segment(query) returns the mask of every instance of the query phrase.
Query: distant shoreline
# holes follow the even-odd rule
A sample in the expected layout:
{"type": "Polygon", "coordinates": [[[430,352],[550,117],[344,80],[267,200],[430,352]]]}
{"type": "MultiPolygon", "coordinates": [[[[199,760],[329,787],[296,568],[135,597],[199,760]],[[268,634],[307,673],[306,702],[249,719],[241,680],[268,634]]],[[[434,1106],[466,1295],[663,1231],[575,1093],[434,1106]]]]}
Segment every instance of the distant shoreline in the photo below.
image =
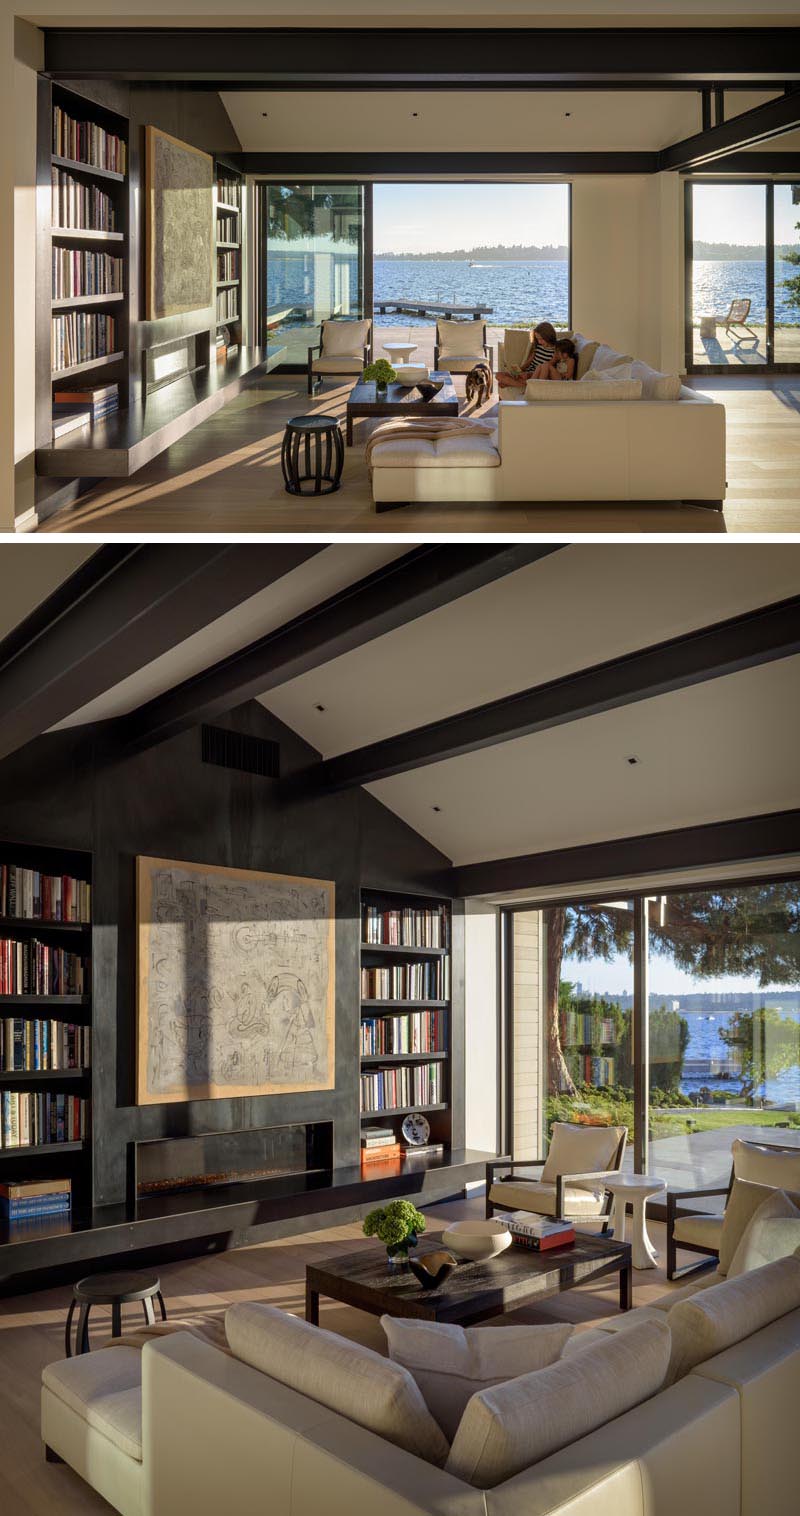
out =
{"type": "MultiPolygon", "coordinates": [[[[561,245],[540,247],[533,245],[529,246],[483,248],[419,252],[375,252],[374,259],[382,261],[472,262],[477,263],[522,262],[564,262],[569,260],[569,249],[561,245]]],[[[694,242],[694,258],[700,261],[734,261],[761,262],[765,260],[766,250],[764,246],[698,242],[694,242]]],[[[793,245],[783,244],[775,247],[775,257],[782,258],[793,245]]]]}

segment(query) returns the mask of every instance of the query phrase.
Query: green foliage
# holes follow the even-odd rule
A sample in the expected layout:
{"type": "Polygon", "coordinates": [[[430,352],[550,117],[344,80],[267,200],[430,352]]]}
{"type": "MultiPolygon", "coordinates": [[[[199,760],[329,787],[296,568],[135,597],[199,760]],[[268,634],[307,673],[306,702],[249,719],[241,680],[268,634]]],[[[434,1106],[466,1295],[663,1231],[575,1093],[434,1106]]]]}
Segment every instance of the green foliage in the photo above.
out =
{"type": "Polygon", "coordinates": [[[742,1095],[749,1098],[766,1081],[800,1064],[800,1023],[783,1015],[775,1008],[766,1007],[755,1011],[737,1011],[726,1027],[720,1027],[719,1036],[726,1045],[737,1053],[741,1065],[742,1095]]]}
{"type": "Polygon", "coordinates": [[[363,1233],[369,1237],[375,1236],[392,1252],[416,1245],[419,1234],[424,1233],[426,1226],[426,1219],[409,1200],[398,1199],[390,1202],[387,1206],[377,1208],[368,1214],[363,1223],[363,1233]]]}
{"type": "Polygon", "coordinates": [[[363,372],[364,379],[368,381],[375,381],[380,387],[393,382],[397,376],[396,371],[388,360],[381,358],[366,366],[363,372]]]}
{"type": "MultiPolygon", "coordinates": [[[[788,291],[787,304],[800,308],[800,272],[783,281],[781,286],[788,291]]],[[[784,249],[782,255],[784,260],[795,267],[800,267],[800,251],[794,248],[784,249]]],[[[796,226],[796,230],[800,230],[800,221],[796,226]]]]}

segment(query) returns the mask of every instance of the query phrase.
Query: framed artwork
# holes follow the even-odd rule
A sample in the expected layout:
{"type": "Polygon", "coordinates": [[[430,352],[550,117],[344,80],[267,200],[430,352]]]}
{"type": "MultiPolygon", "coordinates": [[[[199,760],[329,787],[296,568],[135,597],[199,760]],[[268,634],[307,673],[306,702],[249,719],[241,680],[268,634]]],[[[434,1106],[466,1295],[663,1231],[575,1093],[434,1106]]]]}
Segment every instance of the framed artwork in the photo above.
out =
{"type": "Polygon", "coordinates": [[[215,247],[213,159],[207,154],[149,125],[145,127],[146,215],[146,317],[154,319],[207,308],[213,304],[215,247]]]}
{"type": "Polygon", "coordinates": [[[332,1089],[334,1085],[335,966],[335,888],[333,882],[147,857],[137,857],[137,1103],[145,1104],[332,1089]]]}

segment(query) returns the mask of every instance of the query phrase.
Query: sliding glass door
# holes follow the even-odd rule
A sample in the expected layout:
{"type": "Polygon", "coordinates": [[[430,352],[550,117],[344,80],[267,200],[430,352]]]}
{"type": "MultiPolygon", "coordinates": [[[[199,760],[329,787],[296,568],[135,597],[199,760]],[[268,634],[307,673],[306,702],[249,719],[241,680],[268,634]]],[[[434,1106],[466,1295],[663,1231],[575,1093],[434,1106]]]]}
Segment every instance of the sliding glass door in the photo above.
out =
{"type": "Polygon", "coordinates": [[[800,367],[800,184],[774,184],[774,221],[775,363],[788,364],[800,367]]]}
{"type": "Polygon", "coordinates": [[[281,362],[288,365],[306,367],[308,348],[319,342],[320,322],[334,318],[362,318],[371,299],[366,299],[365,202],[369,186],[352,184],[262,184],[261,188],[262,247],[267,251],[262,270],[262,322],[270,347],[284,349],[281,362]]]}

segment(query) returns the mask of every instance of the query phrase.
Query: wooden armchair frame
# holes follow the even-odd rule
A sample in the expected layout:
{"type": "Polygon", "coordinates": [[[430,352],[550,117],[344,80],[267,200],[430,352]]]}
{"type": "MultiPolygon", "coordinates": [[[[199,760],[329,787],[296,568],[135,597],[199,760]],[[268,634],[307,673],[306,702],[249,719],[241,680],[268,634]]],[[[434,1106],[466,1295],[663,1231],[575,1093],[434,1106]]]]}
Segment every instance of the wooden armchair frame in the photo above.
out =
{"type": "MultiPolygon", "coordinates": [[[[695,1188],[690,1190],[668,1191],[666,1200],[667,1208],[667,1244],[666,1277],[670,1281],[700,1272],[712,1266],[718,1259],[718,1250],[698,1244],[674,1239],[674,1222],[684,1216],[703,1214],[713,1215],[713,1212],[702,1213],[693,1205],[685,1206],[686,1202],[701,1198],[724,1196],[727,1202],[731,1192],[735,1175],[735,1168],[732,1163],[728,1186],[695,1188]],[[702,1261],[685,1265],[681,1269],[677,1269],[677,1253],[679,1249],[704,1255],[702,1261]]],[[[798,1153],[798,1148],[790,1144],[758,1143],[758,1147],[767,1148],[772,1151],[798,1153]]]]}
{"type": "MultiPolygon", "coordinates": [[[[329,321],[321,321],[320,326],[320,340],[316,345],[307,347],[307,372],[308,396],[315,395],[322,387],[323,379],[327,377],[338,377],[335,370],[330,375],[314,374],[313,369],[314,357],[322,357],[324,345],[324,330],[329,321]]],[[[372,360],[374,335],[373,323],[370,319],[368,340],[363,349],[363,365],[364,369],[372,360]]],[[[341,374],[356,379],[353,371],[349,369],[342,369],[341,374]]],[[[338,325],[347,324],[338,321],[338,325]]],[[[360,320],[368,318],[356,318],[360,320]]]]}
{"type": "MultiPolygon", "coordinates": [[[[587,1181],[603,1180],[620,1173],[627,1140],[627,1130],[620,1139],[611,1165],[601,1171],[592,1171],[558,1174],[555,1181],[556,1192],[554,1216],[559,1219],[570,1220],[577,1222],[602,1222],[601,1233],[606,1234],[610,1225],[613,1196],[610,1191],[605,1190],[600,1211],[591,1216],[583,1212],[570,1215],[566,1208],[564,1192],[566,1186],[587,1181]]],[[[496,1205],[490,1200],[490,1191],[498,1168],[507,1171],[500,1176],[501,1180],[515,1178],[514,1170],[520,1168],[543,1168],[547,1159],[516,1159],[500,1158],[486,1163],[486,1216],[489,1220],[495,1213],[496,1205]]],[[[516,1176],[519,1182],[524,1183],[527,1176],[516,1176]]]]}
{"type": "MultiPolygon", "coordinates": [[[[490,370],[494,375],[493,356],[493,349],[487,341],[487,327],[485,321],[482,325],[482,349],[483,355],[489,366],[490,370]]],[[[438,371],[440,354],[439,329],[440,320],[437,319],[435,331],[434,356],[434,371],[438,371]]],[[[474,362],[482,361],[479,353],[475,353],[474,362]]],[[[464,357],[473,356],[465,354],[460,356],[464,357]]],[[[463,323],[450,323],[458,325],[463,323]]]]}

